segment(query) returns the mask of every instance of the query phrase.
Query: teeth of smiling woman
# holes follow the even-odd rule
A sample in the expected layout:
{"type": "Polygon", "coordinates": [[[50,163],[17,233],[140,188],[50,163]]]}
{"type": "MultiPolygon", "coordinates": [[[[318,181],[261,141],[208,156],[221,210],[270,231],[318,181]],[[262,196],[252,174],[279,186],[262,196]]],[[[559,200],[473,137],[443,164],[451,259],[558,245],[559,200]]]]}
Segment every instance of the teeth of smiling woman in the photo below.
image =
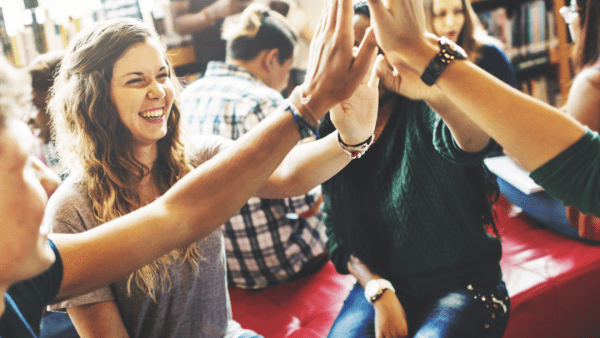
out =
{"type": "Polygon", "coordinates": [[[163,115],[163,108],[156,108],[158,109],[154,109],[139,113],[138,115],[146,119],[157,119],[162,117],[163,115]]]}

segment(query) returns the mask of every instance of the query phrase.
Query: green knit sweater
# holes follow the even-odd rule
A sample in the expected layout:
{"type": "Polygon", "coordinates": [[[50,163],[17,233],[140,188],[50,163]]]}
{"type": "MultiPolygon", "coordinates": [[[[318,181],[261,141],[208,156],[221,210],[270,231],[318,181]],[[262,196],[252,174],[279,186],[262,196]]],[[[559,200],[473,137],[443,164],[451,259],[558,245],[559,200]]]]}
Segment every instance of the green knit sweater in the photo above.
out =
{"type": "MultiPolygon", "coordinates": [[[[445,285],[496,285],[502,278],[499,262],[501,255],[501,241],[487,233],[471,208],[474,192],[465,172],[465,166],[480,166],[484,157],[492,148],[492,144],[479,153],[467,153],[459,149],[442,119],[423,102],[398,99],[398,103],[379,139],[363,157],[353,161],[338,174],[323,184],[325,220],[329,240],[328,245],[331,258],[339,272],[347,273],[347,261],[351,253],[358,257],[373,271],[389,279],[397,286],[405,285],[409,288],[412,283],[431,283],[445,285]]],[[[327,118],[320,129],[324,135],[335,129],[327,118]]]]}

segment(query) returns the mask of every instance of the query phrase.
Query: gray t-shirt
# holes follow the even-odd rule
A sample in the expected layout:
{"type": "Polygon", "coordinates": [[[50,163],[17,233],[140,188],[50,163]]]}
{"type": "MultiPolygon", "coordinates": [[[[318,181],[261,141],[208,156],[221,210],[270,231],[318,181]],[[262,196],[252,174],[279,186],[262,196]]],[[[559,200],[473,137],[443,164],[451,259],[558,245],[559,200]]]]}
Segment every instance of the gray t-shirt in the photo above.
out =
{"type": "MultiPolygon", "coordinates": [[[[175,262],[169,267],[170,287],[156,293],[156,303],[132,281],[131,286],[131,296],[128,292],[127,283],[128,277],[124,277],[106,288],[50,306],[52,310],[63,309],[72,306],[97,303],[114,300],[117,304],[130,337],[236,337],[245,331],[231,319],[231,307],[227,289],[225,253],[223,237],[220,228],[199,242],[202,259],[198,262],[199,270],[196,274],[188,263],[175,262]]],[[[52,196],[48,203],[44,222],[49,223],[53,233],[79,233],[93,228],[99,225],[93,214],[91,198],[85,193],[85,188],[75,175],[71,175],[52,196]]],[[[194,162],[199,165],[211,158],[228,144],[230,140],[214,136],[204,136],[193,139],[197,153],[194,162]]]]}

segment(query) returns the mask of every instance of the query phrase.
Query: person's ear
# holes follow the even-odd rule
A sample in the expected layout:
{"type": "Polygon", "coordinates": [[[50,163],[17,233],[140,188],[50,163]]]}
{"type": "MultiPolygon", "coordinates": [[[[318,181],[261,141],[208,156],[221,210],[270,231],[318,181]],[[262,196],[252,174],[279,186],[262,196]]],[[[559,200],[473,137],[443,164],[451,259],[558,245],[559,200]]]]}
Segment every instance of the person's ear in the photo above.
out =
{"type": "Polygon", "coordinates": [[[275,63],[279,64],[279,58],[278,60],[279,54],[279,50],[276,48],[273,49],[268,51],[265,58],[266,62],[266,68],[270,71],[272,70],[275,65],[275,63]]]}

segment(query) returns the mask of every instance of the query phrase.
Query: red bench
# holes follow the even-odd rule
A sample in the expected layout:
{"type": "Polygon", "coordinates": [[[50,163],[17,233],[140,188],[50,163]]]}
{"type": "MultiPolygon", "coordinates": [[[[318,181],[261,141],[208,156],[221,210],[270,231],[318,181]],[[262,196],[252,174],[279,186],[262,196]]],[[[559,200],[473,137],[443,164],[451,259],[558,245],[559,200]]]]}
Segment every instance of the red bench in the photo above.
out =
{"type": "MultiPolygon", "coordinates": [[[[533,338],[600,337],[600,247],[573,240],[536,225],[534,221],[518,212],[506,199],[502,198],[496,206],[498,230],[502,236],[503,248],[502,268],[512,303],[511,316],[505,336],[509,338],[533,338]]],[[[354,277],[338,275],[330,262],[321,271],[307,279],[280,285],[261,291],[247,291],[239,289],[230,289],[234,319],[247,328],[252,329],[268,338],[299,337],[325,337],[354,281],[354,277]]]]}

